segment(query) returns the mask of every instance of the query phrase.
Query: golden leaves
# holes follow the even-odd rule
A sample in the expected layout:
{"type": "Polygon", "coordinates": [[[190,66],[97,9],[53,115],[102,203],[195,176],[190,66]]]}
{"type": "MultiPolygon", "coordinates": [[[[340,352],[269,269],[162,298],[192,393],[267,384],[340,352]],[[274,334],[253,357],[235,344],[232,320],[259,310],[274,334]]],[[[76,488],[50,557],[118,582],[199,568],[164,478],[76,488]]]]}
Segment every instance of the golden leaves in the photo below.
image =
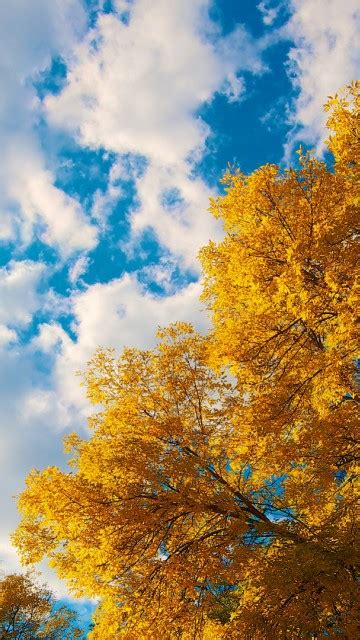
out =
{"type": "Polygon", "coordinates": [[[72,640],[76,638],[84,638],[84,635],[79,628],[75,626],[76,620],[76,614],[65,606],[57,606],[53,595],[46,586],[37,584],[34,575],[29,572],[23,575],[17,574],[12,574],[0,578],[0,637],[16,640],[31,640],[38,638],[57,640],[72,640]]]}
{"type": "Polygon", "coordinates": [[[84,378],[89,397],[99,411],[89,419],[93,434],[87,442],[72,434],[65,442],[72,457],[70,474],[53,468],[31,474],[19,504],[23,520],[14,538],[26,562],[46,555],[75,592],[102,598],[91,639],[122,638],[310,638],[325,631],[332,638],[338,629],[354,638],[356,570],[355,543],[355,514],[359,427],[357,384],[358,222],[359,193],[356,178],[357,157],[353,128],[358,126],[358,84],[349,89],[350,99],[334,98],[329,123],[336,133],[329,143],[336,159],[334,171],[308,153],[299,152],[299,168],[283,172],[275,165],[264,166],[250,176],[229,172],[225,175],[226,195],[211,202],[213,214],[222,218],[228,236],[217,245],[212,242],[200,252],[204,268],[204,297],[213,316],[213,330],[208,337],[199,336],[189,324],[177,323],[158,331],[158,346],[151,350],[126,349],[118,360],[112,350],[97,350],[84,378]]]}

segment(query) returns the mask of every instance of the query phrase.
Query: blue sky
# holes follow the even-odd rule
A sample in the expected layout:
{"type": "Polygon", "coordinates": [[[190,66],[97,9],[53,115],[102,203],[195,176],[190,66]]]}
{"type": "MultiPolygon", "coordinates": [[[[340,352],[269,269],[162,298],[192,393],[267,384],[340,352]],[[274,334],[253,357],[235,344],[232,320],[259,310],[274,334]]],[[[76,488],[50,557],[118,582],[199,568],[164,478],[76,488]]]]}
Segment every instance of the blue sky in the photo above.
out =
{"type": "MultiPolygon", "coordinates": [[[[204,332],[209,322],[198,301],[201,286],[197,252],[204,243],[221,238],[221,227],[207,213],[209,197],[219,193],[219,180],[229,161],[248,173],[266,162],[289,164],[300,141],[322,154],[325,134],[322,106],[327,96],[359,75],[359,13],[357,0],[211,0],[14,0],[0,3],[0,131],[2,159],[0,170],[0,357],[1,448],[0,483],[1,506],[0,559],[3,570],[18,570],[17,558],[8,538],[17,521],[14,497],[32,466],[63,465],[62,436],[75,429],[86,435],[87,404],[74,372],[83,368],[97,346],[151,346],[156,327],[177,319],[190,321],[204,332]]],[[[44,567],[44,575],[62,597],[67,589],[44,567]]]]}

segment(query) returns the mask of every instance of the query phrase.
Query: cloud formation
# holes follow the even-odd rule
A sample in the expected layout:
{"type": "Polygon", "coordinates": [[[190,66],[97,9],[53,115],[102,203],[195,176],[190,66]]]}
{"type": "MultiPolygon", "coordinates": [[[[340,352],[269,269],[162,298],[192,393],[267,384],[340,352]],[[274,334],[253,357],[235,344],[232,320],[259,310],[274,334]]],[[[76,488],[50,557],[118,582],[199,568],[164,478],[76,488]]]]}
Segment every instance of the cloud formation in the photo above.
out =
{"type": "Polygon", "coordinates": [[[136,181],[139,209],[133,213],[133,229],[136,234],[151,226],[161,243],[182,260],[185,267],[197,268],[196,255],[200,246],[218,233],[215,224],[206,213],[209,191],[204,182],[191,175],[194,165],[204,152],[209,129],[197,114],[198,107],[211,100],[216,92],[223,92],[231,101],[241,99],[245,86],[239,75],[244,71],[259,73],[264,70],[261,56],[264,43],[255,41],[241,24],[225,38],[221,35],[218,25],[209,19],[209,0],[159,0],[150,6],[146,0],[139,0],[133,4],[121,2],[117,4],[118,14],[101,14],[95,26],[77,48],[69,66],[66,86],[59,95],[48,97],[45,102],[48,119],[54,125],[70,130],[82,145],[110,150],[120,157],[128,153],[147,158],[147,169],[136,181]],[[178,205],[167,206],[164,194],[170,191],[179,193],[178,205]]]}
{"type": "Polygon", "coordinates": [[[14,333],[13,329],[20,327],[24,327],[30,323],[33,315],[42,304],[42,299],[37,289],[45,270],[45,264],[28,260],[22,261],[10,261],[6,267],[0,268],[0,326],[5,327],[2,332],[2,336],[6,335],[6,329],[10,338],[14,338],[14,333]]]}
{"type": "Polygon", "coordinates": [[[69,53],[86,29],[86,15],[79,0],[34,0],[30,3],[26,0],[14,0],[10,3],[0,3],[0,57],[2,62],[0,72],[1,91],[0,112],[0,136],[2,152],[2,161],[0,169],[0,206],[1,212],[0,239],[29,244],[37,234],[44,243],[54,246],[65,256],[76,250],[92,248],[96,241],[96,232],[86,219],[79,202],[68,196],[55,186],[55,177],[48,166],[36,131],[41,115],[41,107],[31,82],[49,65],[53,56],[69,53]],[[14,46],[14,25],[16,25],[16,46],[14,46]]]}
{"type": "Polygon", "coordinates": [[[313,146],[321,153],[326,135],[325,125],[326,116],[322,108],[328,96],[336,93],[340,87],[358,78],[360,63],[360,8],[357,0],[347,0],[343,3],[338,0],[327,0],[326,6],[317,0],[291,0],[292,15],[283,32],[293,43],[289,55],[291,77],[298,94],[294,101],[291,119],[293,129],[290,133],[291,140],[288,146],[288,152],[299,139],[313,146]]]}
{"type": "Polygon", "coordinates": [[[96,25],[77,48],[70,64],[66,86],[59,96],[49,96],[46,102],[48,116],[51,122],[76,132],[81,143],[93,147],[103,147],[120,154],[130,152],[146,156],[158,164],[169,165],[182,161],[204,145],[208,130],[196,113],[199,106],[210,99],[216,91],[221,91],[242,70],[260,71],[262,67],[259,46],[241,26],[227,38],[222,38],[207,15],[209,0],[159,0],[150,6],[146,0],[139,0],[131,6],[129,19],[126,23],[113,13],[100,15],[96,25]]]}

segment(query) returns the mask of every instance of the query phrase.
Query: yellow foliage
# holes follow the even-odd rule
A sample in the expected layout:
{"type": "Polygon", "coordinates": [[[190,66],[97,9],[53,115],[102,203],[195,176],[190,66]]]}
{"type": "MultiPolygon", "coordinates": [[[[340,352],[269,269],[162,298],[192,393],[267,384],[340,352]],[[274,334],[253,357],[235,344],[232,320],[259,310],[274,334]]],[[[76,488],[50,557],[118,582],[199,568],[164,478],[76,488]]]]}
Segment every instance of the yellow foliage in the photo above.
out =
{"type": "Polygon", "coordinates": [[[55,600],[53,595],[46,586],[37,584],[32,574],[28,573],[23,575],[17,574],[8,575],[0,578],[0,639],[5,640],[33,640],[37,639],[50,640],[71,640],[84,638],[83,633],[75,626],[76,614],[65,606],[54,608],[55,600]]]}
{"type": "Polygon", "coordinates": [[[213,213],[222,219],[227,235],[219,244],[210,243],[201,253],[205,274],[204,297],[213,316],[213,332],[202,338],[188,324],[176,323],[158,332],[159,344],[154,350],[126,349],[118,360],[112,350],[98,350],[89,364],[85,379],[89,400],[103,408],[90,419],[91,437],[86,441],[74,435],[67,438],[66,449],[73,452],[71,474],[53,468],[31,474],[18,504],[23,517],[14,539],[26,563],[46,556],[76,594],[101,598],[90,640],[135,639],[287,639],[325,637],[357,638],[356,593],[357,589],[356,522],[359,423],[357,386],[358,322],[359,85],[354,83],[346,96],[329,100],[329,127],[335,132],[328,143],[335,160],[334,171],[308,153],[299,155],[300,167],[283,172],[276,166],[264,166],[250,176],[226,173],[227,194],[211,202],[213,213]]]}

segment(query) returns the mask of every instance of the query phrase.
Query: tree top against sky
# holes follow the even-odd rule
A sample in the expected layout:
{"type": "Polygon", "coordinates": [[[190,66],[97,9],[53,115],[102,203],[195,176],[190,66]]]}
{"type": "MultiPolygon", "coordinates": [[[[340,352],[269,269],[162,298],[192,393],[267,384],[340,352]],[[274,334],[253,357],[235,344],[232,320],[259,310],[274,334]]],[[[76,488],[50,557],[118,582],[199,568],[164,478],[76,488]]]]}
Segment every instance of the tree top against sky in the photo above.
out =
{"type": "Polygon", "coordinates": [[[224,219],[226,235],[217,245],[213,241],[203,250],[204,294],[213,316],[213,329],[203,337],[189,323],[177,322],[158,332],[158,345],[152,349],[126,348],[118,360],[112,350],[99,349],[89,363],[85,379],[88,397],[98,410],[90,419],[91,438],[69,435],[65,445],[72,454],[71,472],[54,467],[32,472],[19,502],[22,520],[14,538],[24,560],[34,562],[46,557],[76,595],[102,598],[90,638],[102,640],[109,638],[220,638],[312,638],[326,632],[327,637],[355,637],[357,627],[358,559],[356,517],[359,429],[357,298],[358,294],[358,214],[359,84],[355,82],[344,94],[329,101],[330,148],[335,152],[333,168],[306,153],[300,155],[299,168],[283,170],[268,164],[248,176],[237,172],[226,175],[227,192],[212,202],[213,212],[224,219]]]}

